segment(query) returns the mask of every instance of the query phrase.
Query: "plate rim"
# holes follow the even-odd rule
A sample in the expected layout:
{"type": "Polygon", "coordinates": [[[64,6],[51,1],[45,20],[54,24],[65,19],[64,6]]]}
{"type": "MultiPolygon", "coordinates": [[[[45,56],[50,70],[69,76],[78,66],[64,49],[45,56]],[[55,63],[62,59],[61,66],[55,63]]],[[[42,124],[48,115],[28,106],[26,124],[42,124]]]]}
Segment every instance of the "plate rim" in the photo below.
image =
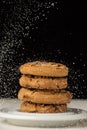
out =
{"type": "Polygon", "coordinates": [[[8,120],[12,119],[15,120],[22,120],[20,121],[25,120],[26,122],[26,120],[41,121],[63,121],[76,120],[80,120],[87,119],[87,111],[81,109],[73,108],[68,108],[70,109],[74,109],[82,111],[80,112],[82,113],[76,114],[76,116],[73,114],[70,115],[64,112],[65,113],[29,113],[25,112],[27,113],[24,112],[17,112],[16,110],[14,111],[9,111],[7,110],[8,112],[7,113],[3,110],[6,110],[6,109],[7,108],[3,108],[1,109],[0,110],[0,117],[8,120]],[[12,114],[12,112],[14,112],[17,114],[12,114]],[[19,113],[21,114],[18,114],[19,113]],[[27,117],[26,115],[27,114],[27,117]]]}

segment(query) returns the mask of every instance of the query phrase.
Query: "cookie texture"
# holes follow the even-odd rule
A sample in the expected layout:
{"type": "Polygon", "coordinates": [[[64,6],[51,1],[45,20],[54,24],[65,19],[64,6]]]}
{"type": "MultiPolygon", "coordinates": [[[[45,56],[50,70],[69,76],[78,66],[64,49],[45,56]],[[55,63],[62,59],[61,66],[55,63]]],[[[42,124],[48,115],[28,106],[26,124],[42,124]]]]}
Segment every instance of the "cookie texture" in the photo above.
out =
{"type": "Polygon", "coordinates": [[[39,76],[43,76],[54,77],[64,77],[68,75],[68,67],[67,67],[64,65],[60,63],[50,62],[45,62],[47,61],[43,62],[39,61],[35,61],[33,62],[29,62],[22,65],[21,65],[19,69],[22,74],[27,74],[39,76]]]}
{"type": "Polygon", "coordinates": [[[20,86],[27,88],[42,89],[54,89],[52,90],[59,89],[65,89],[67,86],[67,78],[53,78],[39,77],[38,76],[34,77],[28,75],[26,76],[27,75],[22,75],[20,79],[19,78],[19,82],[20,86]]]}
{"type": "Polygon", "coordinates": [[[23,101],[21,105],[20,106],[20,111],[23,112],[43,113],[57,113],[66,112],[67,110],[67,104],[70,103],[70,102],[72,98],[72,93],[67,90],[68,82],[68,67],[65,65],[60,63],[41,61],[36,61],[32,62],[29,62],[22,65],[21,65],[19,69],[22,75],[21,76],[19,80],[19,83],[21,87],[18,93],[18,99],[23,101]]]}
{"type": "Polygon", "coordinates": [[[37,90],[32,90],[24,88],[21,88],[19,91],[18,95],[18,99],[25,101],[29,101],[34,103],[47,104],[65,104],[70,102],[71,100],[71,93],[68,91],[63,90],[59,91],[49,91],[43,90],[45,91],[37,90]]]}
{"type": "Polygon", "coordinates": [[[26,101],[24,102],[20,105],[20,111],[23,112],[31,112],[44,113],[60,113],[68,111],[67,110],[67,105],[66,104],[58,105],[48,105],[50,104],[46,105],[41,104],[31,103],[26,101]]]}

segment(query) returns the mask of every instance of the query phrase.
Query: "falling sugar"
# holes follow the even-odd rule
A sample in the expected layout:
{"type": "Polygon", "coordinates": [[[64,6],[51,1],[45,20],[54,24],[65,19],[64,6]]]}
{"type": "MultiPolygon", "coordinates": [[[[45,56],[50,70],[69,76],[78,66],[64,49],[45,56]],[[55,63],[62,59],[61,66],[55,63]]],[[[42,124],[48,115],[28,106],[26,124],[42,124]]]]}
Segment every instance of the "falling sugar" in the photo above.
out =
{"type": "MultiPolygon", "coordinates": [[[[73,60],[72,61],[68,60],[72,58],[69,52],[65,52],[65,51],[61,49],[54,51],[53,50],[48,52],[45,50],[43,55],[43,51],[39,50],[41,49],[37,50],[37,53],[34,53],[34,45],[32,49],[33,50],[29,50],[29,47],[25,46],[25,45],[24,41],[27,39],[34,44],[35,43],[37,42],[37,38],[31,33],[35,31],[39,32],[39,27],[40,29],[39,23],[47,22],[49,18],[50,13],[55,9],[61,13],[62,13],[62,10],[60,5],[60,1],[45,1],[41,2],[34,0],[25,2],[17,0],[19,1],[14,0],[14,1],[8,0],[10,1],[6,1],[2,0],[2,7],[0,12],[0,16],[4,17],[5,18],[3,23],[2,24],[3,28],[2,39],[0,42],[0,96],[3,97],[17,97],[17,93],[20,88],[18,81],[20,76],[19,69],[18,69],[20,65],[26,62],[36,60],[43,60],[60,62],[67,65],[70,69],[69,74],[69,82],[68,89],[73,93],[73,97],[76,98],[85,98],[87,97],[86,80],[87,75],[85,74],[87,63],[83,62],[87,60],[82,58],[87,56],[84,55],[84,53],[80,53],[78,56],[74,56],[73,60]],[[29,56],[32,55],[32,57],[29,56]],[[77,65],[80,64],[79,66],[77,65]]],[[[45,44],[41,43],[40,47],[47,49],[44,45],[45,44]]],[[[69,35],[72,36],[72,34],[70,31],[69,35]]],[[[35,47],[36,49],[37,45],[37,43],[35,47]]]]}
{"type": "Polygon", "coordinates": [[[0,91],[0,96],[3,97],[17,97],[17,93],[20,87],[18,83],[18,80],[20,76],[19,69],[18,71],[19,66],[27,61],[33,60],[33,57],[31,60],[30,58],[26,56],[25,47],[23,40],[24,38],[29,37],[31,40],[32,38],[31,31],[39,28],[38,27],[35,23],[39,21],[38,20],[42,21],[47,20],[48,16],[48,13],[50,13],[50,9],[58,6],[58,3],[56,2],[40,2],[33,0],[31,2],[27,1],[29,3],[26,3],[22,1],[18,1],[14,0],[15,1],[8,0],[10,1],[5,1],[3,0],[2,3],[2,7],[0,12],[0,16],[3,17],[5,17],[3,24],[2,22],[3,30],[3,36],[1,41],[0,42],[0,91]]]}

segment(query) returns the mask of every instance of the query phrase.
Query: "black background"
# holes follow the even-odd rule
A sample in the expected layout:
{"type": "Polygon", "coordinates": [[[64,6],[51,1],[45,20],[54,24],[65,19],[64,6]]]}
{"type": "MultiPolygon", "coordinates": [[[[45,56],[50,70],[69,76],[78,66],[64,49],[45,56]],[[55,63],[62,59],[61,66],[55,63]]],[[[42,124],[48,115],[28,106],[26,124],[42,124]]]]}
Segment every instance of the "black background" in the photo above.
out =
{"type": "Polygon", "coordinates": [[[71,0],[72,1],[66,1],[68,2],[62,0],[58,1],[54,0],[43,1],[37,0],[31,0],[33,1],[28,0],[24,1],[17,0],[11,1],[13,0],[1,0],[0,3],[0,51],[1,55],[0,62],[0,91],[1,89],[0,96],[3,97],[17,97],[18,90],[20,89],[18,82],[19,76],[20,78],[20,73],[18,69],[20,65],[28,61],[39,60],[43,60],[60,62],[67,65],[69,68],[68,88],[73,94],[73,98],[87,98],[87,54],[86,43],[87,39],[86,35],[87,33],[86,22],[87,24],[86,17],[86,5],[87,4],[82,1],[78,1],[77,3],[71,0]]]}

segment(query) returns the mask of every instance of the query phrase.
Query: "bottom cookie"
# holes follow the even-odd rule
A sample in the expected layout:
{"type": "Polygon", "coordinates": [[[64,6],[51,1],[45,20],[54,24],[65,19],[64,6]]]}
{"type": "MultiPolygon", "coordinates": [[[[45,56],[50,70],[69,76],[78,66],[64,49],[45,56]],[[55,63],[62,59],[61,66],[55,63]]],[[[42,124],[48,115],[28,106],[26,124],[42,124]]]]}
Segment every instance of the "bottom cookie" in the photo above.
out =
{"type": "Polygon", "coordinates": [[[67,110],[67,105],[66,104],[60,105],[51,105],[47,104],[49,105],[45,104],[47,105],[43,104],[39,104],[31,103],[26,101],[22,103],[20,107],[20,111],[23,112],[31,112],[44,113],[60,113],[68,111],[67,110]]]}

